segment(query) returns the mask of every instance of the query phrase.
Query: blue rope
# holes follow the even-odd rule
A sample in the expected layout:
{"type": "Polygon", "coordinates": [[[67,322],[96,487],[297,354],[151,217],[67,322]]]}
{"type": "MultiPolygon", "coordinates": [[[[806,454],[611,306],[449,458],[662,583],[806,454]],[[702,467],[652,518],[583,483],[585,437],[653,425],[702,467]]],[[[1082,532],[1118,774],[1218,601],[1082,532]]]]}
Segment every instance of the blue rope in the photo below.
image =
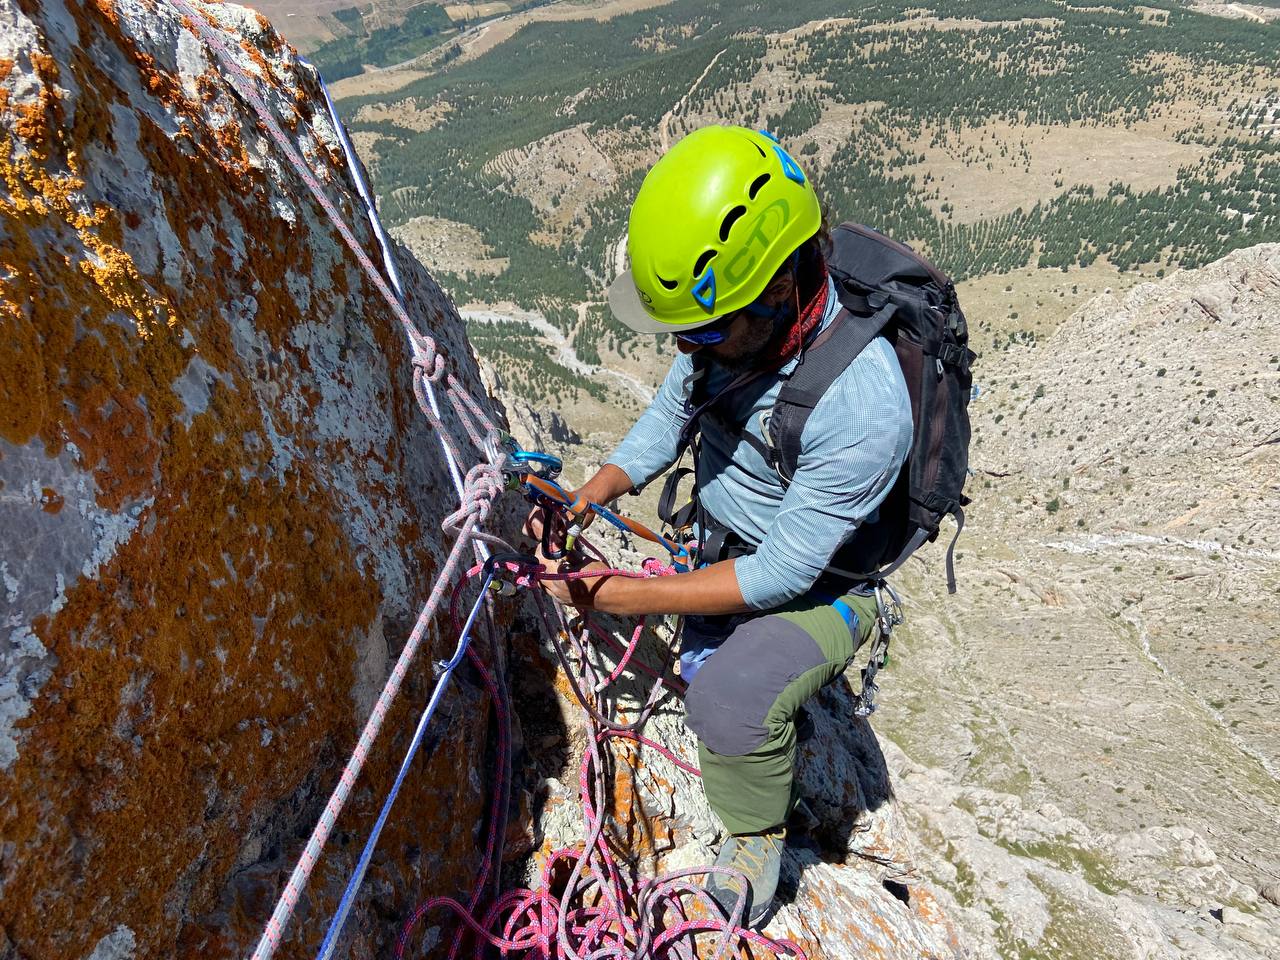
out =
{"type": "Polygon", "coordinates": [[[330,960],[374,852],[381,832],[396,798],[454,670],[461,662],[469,646],[471,630],[487,595],[489,586],[497,569],[490,565],[481,584],[480,592],[459,636],[457,648],[451,660],[446,663],[415,731],[414,736],[393,784],[346,888],[338,908],[330,923],[324,940],[317,955],[317,960],[330,960]]]}

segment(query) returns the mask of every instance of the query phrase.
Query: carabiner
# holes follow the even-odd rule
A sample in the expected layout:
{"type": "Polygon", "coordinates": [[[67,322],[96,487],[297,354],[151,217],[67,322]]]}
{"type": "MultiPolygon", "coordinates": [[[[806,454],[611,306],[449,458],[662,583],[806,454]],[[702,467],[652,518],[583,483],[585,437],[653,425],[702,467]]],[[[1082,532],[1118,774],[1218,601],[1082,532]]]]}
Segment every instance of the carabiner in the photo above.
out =
{"type": "Polygon", "coordinates": [[[482,575],[486,577],[496,576],[501,572],[506,573],[505,564],[510,563],[533,568],[542,568],[538,558],[528,553],[512,551],[491,554],[484,562],[482,569],[482,575]],[[499,565],[503,565],[500,572],[499,565]]]}
{"type": "Polygon", "coordinates": [[[555,481],[561,474],[563,467],[562,460],[553,455],[537,451],[527,451],[520,448],[512,441],[506,448],[506,458],[503,471],[531,474],[547,481],[555,481]]]}
{"type": "Polygon", "coordinates": [[[531,472],[545,480],[556,480],[562,472],[563,464],[560,458],[541,452],[518,450],[511,455],[513,460],[518,463],[531,468],[528,472],[531,472]]]}
{"type": "Polygon", "coordinates": [[[544,507],[544,515],[541,538],[541,547],[543,556],[550,560],[559,560],[565,558],[570,551],[567,528],[565,532],[565,537],[558,548],[552,546],[553,529],[558,517],[563,523],[564,511],[544,507]]]}

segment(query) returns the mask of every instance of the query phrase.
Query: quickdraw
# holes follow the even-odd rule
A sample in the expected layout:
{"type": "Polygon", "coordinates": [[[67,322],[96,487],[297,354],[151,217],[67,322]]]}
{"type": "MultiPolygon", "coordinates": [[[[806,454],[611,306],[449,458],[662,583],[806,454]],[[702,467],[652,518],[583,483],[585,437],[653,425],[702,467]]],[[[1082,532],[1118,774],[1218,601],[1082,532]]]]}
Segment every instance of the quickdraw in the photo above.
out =
{"type": "Polygon", "coordinates": [[[880,688],[876,679],[878,671],[889,664],[889,649],[893,629],[904,622],[904,614],[900,597],[885,580],[879,580],[873,585],[877,608],[876,636],[873,640],[868,662],[861,672],[862,687],[854,702],[854,716],[865,719],[873,714],[877,708],[876,699],[880,688]]]}
{"type": "Polygon", "coordinates": [[[594,514],[619,529],[660,546],[670,554],[674,566],[678,572],[688,572],[692,566],[689,550],[686,546],[600,504],[586,500],[567,491],[557,482],[564,465],[560,459],[547,453],[523,450],[508,436],[503,438],[505,457],[501,467],[508,489],[519,491],[531,502],[546,509],[548,520],[543,526],[541,541],[542,554],[549,559],[561,559],[573,550],[587,515],[594,514]]]}

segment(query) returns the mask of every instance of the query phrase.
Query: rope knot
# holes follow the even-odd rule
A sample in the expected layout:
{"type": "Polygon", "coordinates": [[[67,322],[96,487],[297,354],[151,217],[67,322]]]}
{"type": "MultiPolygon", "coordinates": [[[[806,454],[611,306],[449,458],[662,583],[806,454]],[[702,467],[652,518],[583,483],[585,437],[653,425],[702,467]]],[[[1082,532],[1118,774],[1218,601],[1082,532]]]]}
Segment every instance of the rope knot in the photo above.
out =
{"type": "Polygon", "coordinates": [[[664,563],[658,558],[648,557],[642,563],[642,569],[646,575],[651,577],[673,575],[677,573],[675,567],[669,564],[664,563]]]}
{"type": "Polygon", "coordinates": [[[411,331],[410,335],[413,355],[411,363],[414,367],[422,372],[423,376],[434,383],[438,383],[443,378],[445,371],[445,364],[434,339],[416,331],[411,331]]]}
{"type": "Polygon", "coordinates": [[[475,464],[465,476],[463,494],[458,513],[463,516],[473,518],[477,524],[483,523],[491,513],[494,500],[505,490],[505,479],[498,464],[482,463],[475,464]]]}

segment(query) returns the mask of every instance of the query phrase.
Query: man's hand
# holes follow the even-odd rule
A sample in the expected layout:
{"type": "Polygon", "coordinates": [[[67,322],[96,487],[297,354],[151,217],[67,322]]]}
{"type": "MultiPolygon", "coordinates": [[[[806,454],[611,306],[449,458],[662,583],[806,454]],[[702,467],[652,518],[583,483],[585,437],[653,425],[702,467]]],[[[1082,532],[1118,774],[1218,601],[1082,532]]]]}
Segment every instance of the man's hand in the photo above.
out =
{"type": "MultiPolygon", "coordinates": [[[[582,609],[594,609],[600,595],[606,588],[612,578],[604,576],[570,580],[546,579],[539,581],[544,590],[562,603],[582,609]]],[[[539,549],[537,556],[545,572],[555,574],[609,569],[606,565],[598,561],[582,562],[574,562],[573,558],[556,561],[545,558],[539,549]]]]}
{"type": "MultiPolygon", "coordinates": [[[[570,497],[596,503],[608,503],[632,489],[631,480],[623,470],[612,464],[606,464],[577,490],[568,491],[570,497]]],[[[595,513],[588,511],[571,519],[561,528],[558,524],[548,539],[553,550],[562,550],[569,525],[575,524],[583,531],[595,520],[595,513]]],[[[527,516],[523,532],[541,544],[543,529],[547,521],[547,513],[543,508],[535,506],[527,516]]]]}
{"type": "MultiPolygon", "coordinates": [[[[542,536],[545,525],[549,522],[560,524],[561,520],[550,518],[549,511],[535,506],[526,519],[524,533],[535,541],[534,552],[544,571],[553,574],[609,569],[606,565],[598,561],[587,561],[575,552],[566,557],[555,559],[545,556],[542,545],[542,536]]],[[[552,596],[563,603],[584,609],[593,609],[597,595],[609,578],[600,577],[585,579],[540,581],[541,586],[552,596]]],[[[554,550],[563,549],[564,528],[554,529],[550,539],[554,550]],[[560,542],[556,542],[558,532],[560,542]]],[[[587,514],[585,519],[594,515],[587,514]]]]}
{"type": "MultiPolygon", "coordinates": [[[[751,611],[742,598],[734,570],[734,560],[729,560],[685,574],[642,579],[602,576],[570,581],[541,581],[542,588],[560,601],[579,608],[630,616],[654,614],[718,615],[751,611]]],[[[526,519],[525,533],[536,540],[538,558],[546,572],[555,573],[608,569],[604,564],[573,556],[558,560],[545,557],[540,549],[546,514],[541,508],[535,508],[526,519]]],[[[631,489],[631,482],[626,473],[615,465],[607,464],[574,494],[590,502],[608,503],[631,489]]],[[[560,545],[551,537],[553,549],[560,545]]]]}

